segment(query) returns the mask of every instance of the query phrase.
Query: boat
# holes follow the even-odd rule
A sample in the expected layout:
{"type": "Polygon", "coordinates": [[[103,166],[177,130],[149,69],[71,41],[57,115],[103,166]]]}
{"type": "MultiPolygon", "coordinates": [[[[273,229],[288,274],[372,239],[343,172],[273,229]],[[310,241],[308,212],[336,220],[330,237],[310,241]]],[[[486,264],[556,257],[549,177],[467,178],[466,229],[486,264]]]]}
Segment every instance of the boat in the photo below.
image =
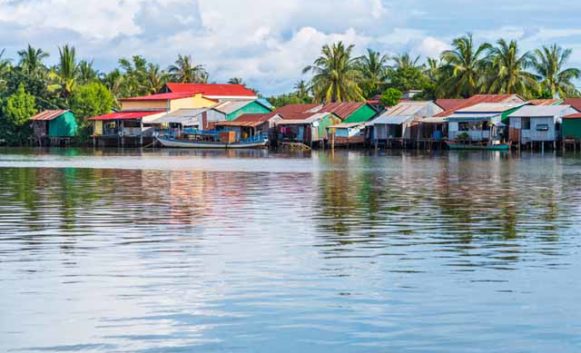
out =
{"type": "Polygon", "coordinates": [[[488,144],[484,145],[478,144],[472,144],[452,142],[447,141],[446,144],[450,150],[477,150],[500,151],[506,151],[510,150],[510,145],[502,143],[496,144],[488,144]]]}
{"type": "Polygon", "coordinates": [[[173,148],[211,149],[238,149],[263,148],[267,146],[269,141],[268,136],[261,134],[245,139],[239,140],[235,140],[232,138],[227,138],[225,139],[219,135],[225,132],[220,133],[213,131],[197,132],[190,132],[181,137],[177,137],[170,135],[159,135],[155,136],[157,141],[164,147],[173,148]],[[195,138],[197,136],[203,136],[203,138],[195,138]],[[193,137],[193,138],[188,138],[188,136],[193,137]]]}

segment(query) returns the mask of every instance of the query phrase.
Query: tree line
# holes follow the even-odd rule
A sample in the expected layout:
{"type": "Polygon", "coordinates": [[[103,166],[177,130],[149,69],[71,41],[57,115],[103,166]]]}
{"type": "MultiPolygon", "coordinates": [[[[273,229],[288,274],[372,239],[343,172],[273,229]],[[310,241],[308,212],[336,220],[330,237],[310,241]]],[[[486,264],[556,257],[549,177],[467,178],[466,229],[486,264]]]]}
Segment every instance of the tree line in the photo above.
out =
{"type": "Polygon", "coordinates": [[[276,97],[275,106],[285,103],[316,102],[361,101],[381,95],[383,101],[389,106],[398,101],[403,91],[420,90],[419,99],[454,98],[466,98],[476,94],[518,94],[527,99],[579,96],[580,92],[575,85],[575,80],[581,78],[581,70],[566,66],[572,53],[572,49],[564,49],[556,44],[529,51],[522,51],[517,41],[500,39],[495,44],[487,43],[476,43],[472,35],[468,34],[453,40],[451,49],[443,52],[436,58],[428,58],[422,62],[422,58],[405,53],[391,57],[369,48],[364,55],[357,57],[353,54],[354,46],[339,42],[322,47],[321,56],[303,70],[303,73],[310,73],[312,77],[309,82],[301,81],[296,84],[294,92],[276,97]]]}

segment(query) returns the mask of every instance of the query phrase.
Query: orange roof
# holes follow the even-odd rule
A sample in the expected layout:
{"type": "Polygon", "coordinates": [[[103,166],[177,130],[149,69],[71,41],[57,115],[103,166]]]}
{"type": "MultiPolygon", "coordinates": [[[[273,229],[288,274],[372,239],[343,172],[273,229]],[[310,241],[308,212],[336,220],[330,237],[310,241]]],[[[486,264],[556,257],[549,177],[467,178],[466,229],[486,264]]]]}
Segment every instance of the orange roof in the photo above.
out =
{"type": "Polygon", "coordinates": [[[562,117],[565,119],[581,119],[581,113],[577,113],[569,115],[562,117]]]}
{"type": "Polygon", "coordinates": [[[579,111],[581,111],[581,98],[568,98],[564,100],[564,104],[569,105],[570,105],[575,109],[579,111]]]}
{"type": "Polygon", "coordinates": [[[232,121],[223,121],[216,124],[218,126],[235,126],[254,127],[258,126],[267,122],[276,114],[270,113],[266,114],[248,114],[242,115],[236,119],[232,121]]]}
{"type": "Polygon", "coordinates": [[[562,101],[559,99],[537,99],[533,100],[530,100],[529,103],[536,106],[544,106],[557,105],[562,101]]]}
{"type": "Polygon", "coordinates": [[[517,97],[524,102],[521,98],[515,95],[511,94],[506,94],[502,95],[476,95],[464,100],[464,101],[455,107],[444,111],[434,116],[435,117],[447,117],[453,114],[458,110],[466,108],[482,103],[504,103],[512,98],[517,97]]]}
{"type": "Polygon", "coordinates": [[[434,102],[444,110],[448,110],[453,109],[463,103],[466,99],[462,98],[458,98],[460,99],[438,99],[434,102]]]}
{"type": "Polygon", "coordinates": [[[186,98],[191,97],[195,94],[190,93],[186,93],[180,92],[182,93],[166,93],[135,97],[120,99],[122,101],[165,101],[186,98]]]}
{"type": "Polygon", "coordinates": [[[344,103],[331,103],[324,105],[320,112],[332,113],[336,115],[343,120],[344,120],[364,105],[364,103],[358,102],[346,102],[344,103]]]}
{"type": "Polygon", "coordinates": [[[200,94],[208,96],[225,97],[256,97],[256,93],[243,85],[237,84],[210,84],[188,83],[166,83],[166,89],[173,93],[181,93],[200,94]]]}
{"type": "Polygon", "coordinates": [[[30,120],[37,121],[49,121],[59,117],[65,113],[69,111],[67,110],[46,110],[30,118],[30,120]]]}

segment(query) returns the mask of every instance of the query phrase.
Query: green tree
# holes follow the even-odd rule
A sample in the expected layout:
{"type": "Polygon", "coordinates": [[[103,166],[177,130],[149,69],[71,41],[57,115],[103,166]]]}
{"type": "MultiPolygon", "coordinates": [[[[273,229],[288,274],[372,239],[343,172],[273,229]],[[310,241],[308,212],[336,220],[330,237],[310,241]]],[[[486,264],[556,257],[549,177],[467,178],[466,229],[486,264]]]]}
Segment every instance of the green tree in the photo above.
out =
{"type": "Polygon", "coordinates": [[[388,63],[389,61],[389,57],[371,49],[367,49],[367,54],[357,59],[357,67],[361,74],[361,86],[365,97],[370,98],[380,93],[385,87],[389,69],[388,63]]]}
{"type": "Polygon", "coordinates": [[[166,72],[160,69],[159,65],[151,63],[148,63],[147,67],[146,76],[146,80],[145,82],[146,88],[149,94],[159,93],[163,87],[164,87],[168,80],[168,76],[166,72]]]}
{"type": "Polygon", "coordinates": [[[581,71],[576,68],[564,68],[572,53],[572,49],[564,49],[555,44],[551,46],[544,46],[540,49],[535,50],[535,56],[533,60],[533,66],[539,77],[542,90],[553,97],[559,96],[563,98],[580,94],[572,81],[581,77],[581,71]]]}
{"type": "Polygon", "coordinates": [[[294,94],[298,97],[305,103],[309,103],[313,100],[312,99],[310,95],[310,88],[307,82],[303,80],[301,80],[296,83],[294,87],[295,91],[294,94]]]}
{"type": "Polygon", "coordinates": [[[354,45],[345,46],[342,42],[338,42],[331,45],[325,45],[322,49],[322,55],[314,61],[313,65],[308,66],[304,68],[303,73],[313,72],[311,85],[316,101],[330,103],[328,102],[364,101],[363,92],[358,83],[361,79],[361,74],[357,67],[357,59],[352,56],[354,45]]]}
{"type": "Polygon", "coordinates": [[[491,48],[490,43],[484,43],[477,46],[474,42],[472,34],[467,35],[453,40],[453,49],[444,51],[441,56],[444,63],[444,71],[448,78],[442,82],[441,90],[448,96],[458,96],[469,97],[481,91],[489,58],[487,54],[491,48]]]}
{"type": "Polygon", "coordinates": [[[245,85],[245,84],[242,78],[238,77],[233,77],[228,80],[228,84],[234,84],[245,85]]]}
{"type": "Polygon", "coordinates": [[[60,90],[62,98],[68,98],[72,93],[77,85],[78,75],[78,64],[76,58],[76,50],[74,46],[65,45],[59,48],[59,62],[53,74],[53,78],[57,81],[56,87],[60,90]]]}
{"type": "Polygon", "coordinates": [[[88,133],[89,122],[86,120],[91,117],[109,113],[115,107],[115,99],[113,95],[104,84],[95,81],[78,87],[71,96],[70,101],[70,108],[77,118],[79,127],[80,127],[82,132],[88,133]]]}
{"type": "Polygon", "coordinates": [[[393,57],[392,60],[394,61],[396,70],[397,69],[410,69],[410,68],[419,70],[423,69],[423,65],[419,64],[421,58],[418,56],[414,58],[413,59],[409,53],[404,53],[393,57]]]}
{"type": "Polygon", "coordinates": [[[78,79],[80,84],[86,84],[90,82],[97,81],[99,76],[99,72],[94,68],[92,61],[81,60],[78,65],[78,79]]]}
{"type": "Polygon", "coordinates": [[[21,84],[15,93],[7,98],[5,107],[3,112],[6,119],[12,126],[20,128],[26,124],[32,116],[37,113],[35,97],[26,92],[23,84],[21,84]]]}
{"type": "Polygon", "coordinates": [[[208,74],[204,66],[200,65],[194,65],[192,62],[191,56],[182,55],[180,54],[174,65],[172,65],[167,69],[170,74],[173,81],[184,83],[206,83],[208,80],[208,74]]]}
{"type": "Polygon", "coordinates": [[[490,80],[488,92],[496,94],[519,94],[525,97],[532,97],[537,90],[537,82],[535,76],[526,70],[531,66],[533,58],[531,54],[527,52],[520,54],[517,42],[513,40],[509,42],[501,38],[497,43],[497,47],[492,48],[490,54],[491,60],[489,74],[490,80]]]}
{"type": "Polygon", "coordinates": [[[6,89],[7,84],[8,76],[11,70],[11,66],[10,61],[9,59],[4,58],[5,49],[4,49],[0,51],[0,92],[5,91],[6,89]]]}
{"type": "Polygon", "coordinates": [[[381,95],[380,100],[382,104],[386,107],[392,107],[398,104],[400,101],[403,95],[401,91],[395,88],[389,88],[381,95]]]}

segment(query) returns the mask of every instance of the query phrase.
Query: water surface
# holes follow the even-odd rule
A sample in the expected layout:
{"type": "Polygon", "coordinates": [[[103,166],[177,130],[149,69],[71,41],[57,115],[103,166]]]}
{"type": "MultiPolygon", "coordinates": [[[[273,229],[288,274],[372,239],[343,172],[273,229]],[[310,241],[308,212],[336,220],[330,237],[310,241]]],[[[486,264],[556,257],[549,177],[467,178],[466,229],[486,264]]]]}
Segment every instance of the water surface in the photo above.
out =
{"type": "Polygon", "coordinates": [[[480,153],[445,153],[439,154],[347,152],[280,155],[259,151],[244,152],[41,150],[1,149],[0,154],[0,352],[396,352],[581,352],[581,159],[579,155],[480,153]]]}

